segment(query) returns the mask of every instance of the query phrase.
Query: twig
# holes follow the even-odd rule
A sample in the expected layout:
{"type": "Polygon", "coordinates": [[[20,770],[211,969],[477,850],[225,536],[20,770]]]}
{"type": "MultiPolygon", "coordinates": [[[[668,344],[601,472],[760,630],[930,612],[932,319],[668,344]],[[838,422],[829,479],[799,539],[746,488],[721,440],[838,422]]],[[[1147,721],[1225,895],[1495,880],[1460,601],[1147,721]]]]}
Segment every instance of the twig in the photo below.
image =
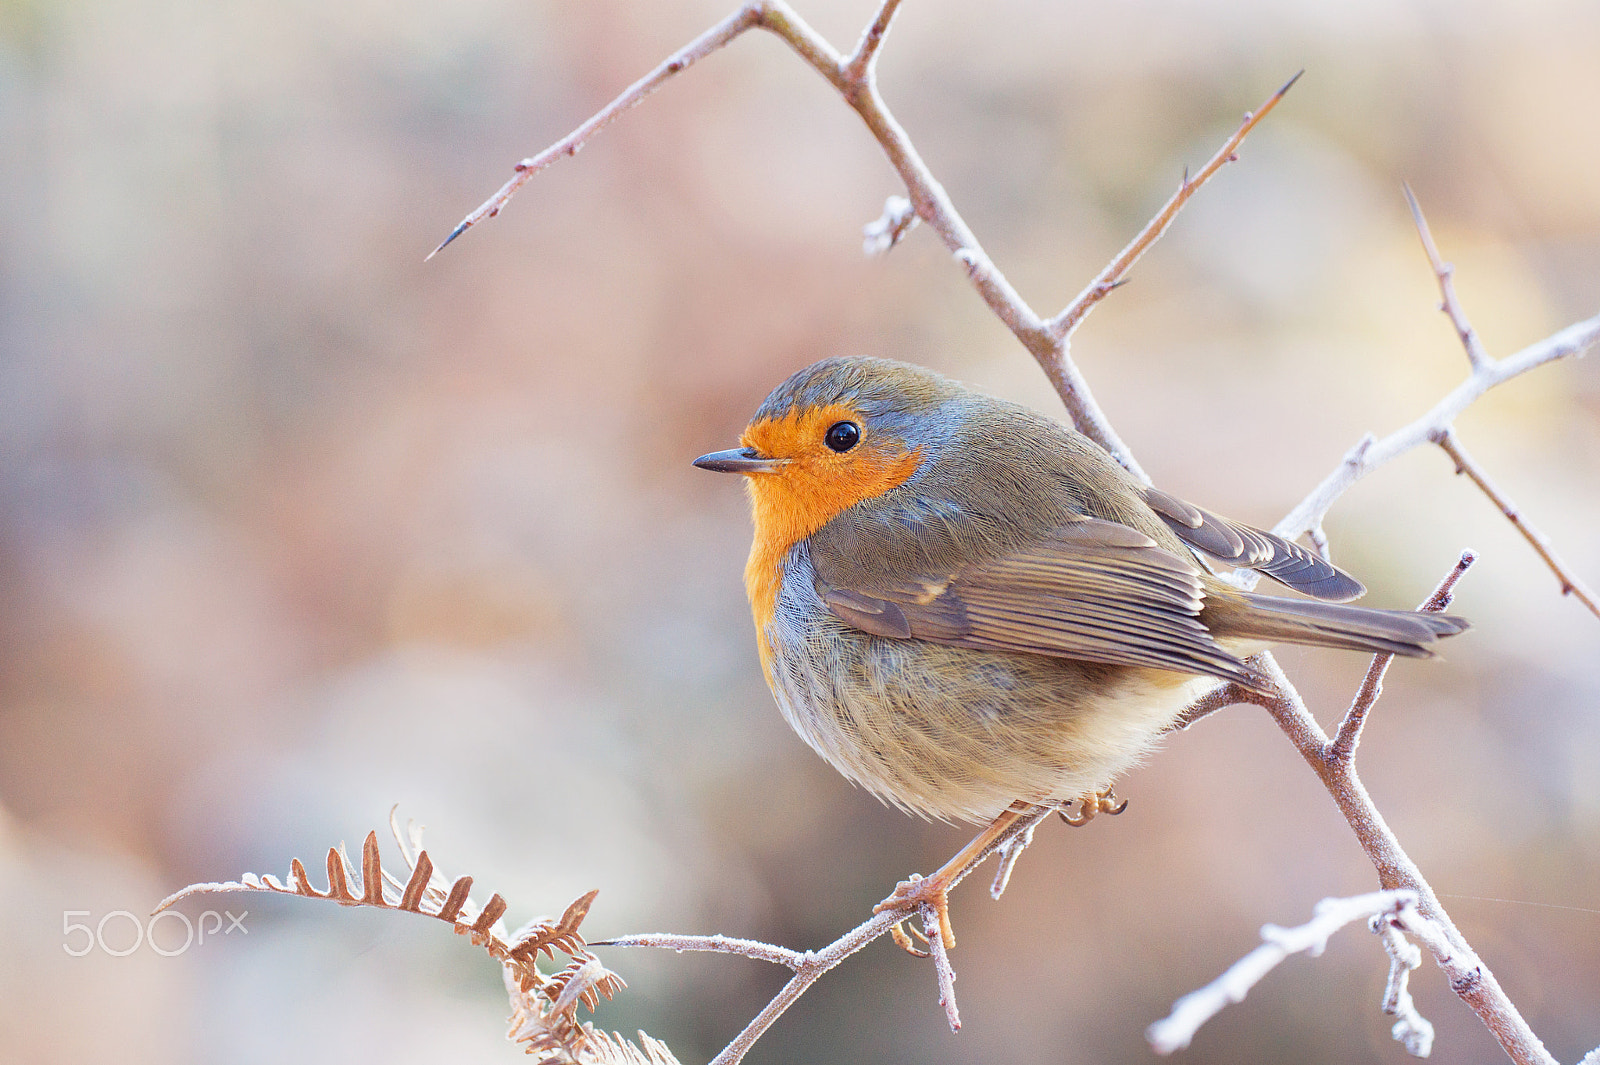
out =
{"type": "MultiPolygon", "coordinates": [[[[1328,758],[1347,762],[1354,757],[1367,714],[1381,694],[1383,679],[1394,657],[1392,654],[1376,654],[1350,707],[1347,711],[1327,752],[1328,758]]],[[[1462,551],[1458,561],[1419,609],[1428,612],[1443,612],[1452,600],[1454,587],[1476,561],[1477,556],[1472,550],[1462,551]]]]}
{"type": "Polygon", "coordinates": [[[1560,582],[1562,595],[1572,595],[1585,605],[1596,617],[1600,617],[1600,604],[1594,592],[1581,581],[1555,552],[1548,538],[1525,518],[1520,509],[1492,483],[1482,469],[1465,450],[1454,431],[1448,427],[1434,434],[1432,439],[1455,463],[1456,473],[1467,475],[1523,536],[1560,582]]]}
{"type": "Polygon", "coordinates": [[[562,157],[575,156],[592,137],[658,89],[668,80],[757,24],[762,4],[747,4],[664,61],[566,136],[537,154],[518,163],[513,177],[485,202],[466,216],[426,258],[430,259],[468,229],[485,219],[495,217],[521,187],[535,175],[562,157]]]}
{"type": "Polygon", "coordinates": [[[886,198],[883,214],[877,219],[863,227],[863,252],[869,257],[884,255],[901,241],[916,225],[920,220],[909,200],[899,195],[892,195],[886,198]]]}
{"type": "Polygon", "coordinates": [[[1434,435],[1449,428],[1460,413],[1492,388],[1537,367],[1566,357],[1582,355],[1600,339],[1600,314],[1566,328],[1507,357],[1484,364],[1418,419],[1381,439],[1363,438],[1328,476],[1274,527],[1273,532],[1291,540],[1319,525],[1334,502],[1358,480],[1410,450],[1433,441],[1434,435]]]}
{"type": "MultiPolygon", "coordinates": [[[[1264,705],[1262,696],[1236,683],[1228,682],[1217,686],[1191,704],[1168,728],[1169,732],[1186,730],[1202,719],[1228,706],[1250,703],[1264,705]]],[[[1247,664],[1255,662],[1253,657],[1247,664]]]]}
{"type": "Polygon", "coordinates": [[[906,914],[886,910],[875,914],[819,951],[806,951],[795,968],[795,974],[773,998],[713,1060],[709,1065],[737,1065],[773,1024],[827,971],[905,919],[906,914]]]}
{"type": "Polygon", "coordinates": [[[1083,294],[1049,324],[1042,320],[996,267],[882,99],[876,85],[875,62],[884,37],[899,6],[899,0],[884,0],[851,56],[846,59],[781,0],[752,0],[639,80],[566,137],[518,165],[516,174],[492,197],[466,217],[432,254],[480,221],[495,215],[532,175],[563,156],[576,154],[588,139],[660,87],[668,79],[751,28],[762,28],[785,40],[799,57],[825,77],[862,119],[901,178],[917,215],[935,231],[963,268],[982,299],[1038,361],[1078,427],[1142,481],[1150,481],[1094,399],[1088,384],[1070,357],[1070,333],[1091,307],[1116,286],[1136,260],[1163,234],[1183,205],[1222,165],[1234,158],[1242,140],[1286,92],[1293,79],[1251,115],[1194,178],[1186,177],[1161,212],[1083,294]]]}
{"type": "Polygon", "coordinates": [[[953,1032],[960,1032],[961,1023],[954,992],[955,973],[950,963],[943,939],[941,922],[936,908],[925,904],[922,908],[923,931],[935,970],[939,996],[939,1004],[944,1010],[947,1022],[953,1032]]]}
{"type": "Polygon", "coordinates": [[[844,65],[844,74],[847,80],[854,82],[873,77],[877,57],[901,0],[884,0],[876,17],[863,34],[854,52],[844,65]]]}
{"type": "MultiPolygon", "coordinates": [[[[908,901],[904,906],[884,910],[820,950],[802,952],[762,942],[718,935],[708,936],[650,933],[625,936],[589,944],[593,946],[642,946],[684,951],[704,951],[733,954],[783,965],[796,974],[729,1045],[713,1060],[712,1065],[737,1065],[762,1034],[822,975],[912,915],[929,920],[919,903],[908,901]]],[[[951,880],[952,889],[993,854],[1005,855],[1025,848],[1035,826],[1053,811],[1053,807],[1034,807],[1017,819],[1006,832],[978,854],[951,880]]],[[[936,928],[929,936],[941,1001],[953,1029],[959,1029],[960,1023],[953,992],[954,973],[936,928]]]]}
{"type": "Polygon", "coordinates": [[[1226,164],[1237,160],[1237,150],[1251,131],[1283,98],[1303,74],[1303,69],[1292,77],[1254,112],[1246,113],[1241,125],[1193,178],[1185,173],[1177,190],[1140,232],[1071,303],[1046,324],[1053,336],[1067,340],[1097,303],[1123,282],[1132,266],[1167,230],[1192,195],[1226,164]]]}
{"type": "Polygon", "coordinates": [[[703,936],[662,933],[644,933],[591,942],[589,946],[653,947],[673,950],[677,952],[694,951],[725,953],[771,962],[798,972],[812,955],[763,942],[720,935],[703,936]]]}
{"type": "Polygon", "coordinates": [[[997,868],[989,890],[992,899],[999,900],[1008,886],[1011,875],[1017,862],[1026,848],[1032,844],[1035,831],[1039,822],[1034,820],[1024,831],[1010,837],[994,851],[998,856],[997,868]]]}
{"type": "Polygon", "coordinates": [[[1471,368],[1475,372],[1488,366],[1493,361],[1484,348],[1480,339],[1466,317],[1456,296],[1453,281],[1454,266],[1443,261],[1419,204],[1409,184],[1403,184],[1402,188],[1424,249],[1437,278],[1441,293],[1440,310],[1448,316],[1466,352],[1471,368]]]}
{"type": "Polygon", "coordinates": [[[1305,952],[1317,957],[1325,949],[1329,936],[1349,923],[1379,914],[1397,914],[1416,903],[1416,892],[1401,890],[1387,890],[1349,898],[1327,898],[1315,904],[1312,921],[1288,930],[1269,923],[1261,928],[1262,943],[1209,984],[1176,1000],[1169,1016],[1149,1026],[1145,1037],[1156,1053],[1165,1055],[1188,1046],[1199,1028],[1229,1004],[1241,1002],[1256,983],[1291,954],[1305,952]]]}
{"type": "Polygon", "coordinates": [[[1401,934],[1396,924],[1383,914],[1373,916],[1369,924],[1390,957],[1390,969],[1381,1006],[1382,1012],[1396,1018],[1390,1034],[1414,1057],[1430,1056],[1434,1035],[1433,1025],[1417,1011],[1408,987],[1410,973],[1420,966],[1422,957],[1420,949],[1401,934]]]}

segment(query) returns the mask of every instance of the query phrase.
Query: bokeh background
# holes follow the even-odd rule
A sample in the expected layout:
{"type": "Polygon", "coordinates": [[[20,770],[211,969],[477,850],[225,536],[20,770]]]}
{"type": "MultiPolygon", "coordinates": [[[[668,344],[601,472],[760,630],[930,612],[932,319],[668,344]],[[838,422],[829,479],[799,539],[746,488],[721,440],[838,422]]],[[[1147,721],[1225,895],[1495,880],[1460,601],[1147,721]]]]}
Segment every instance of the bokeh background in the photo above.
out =
{"type": "MultiPolygon", "coordinates": [[[[729,0],[313,3],[296,0],[3,0],[0,35],[0,1062],[514,1061],[496,966],[434,923],[253,895],[190,906],[248,912],[247,929],[171,956],[68,956],[62,922],[140,913],[184,883],[275,871],[381,826],[392,803],[424,824],[439,864],[509,898],[513,924],[600,888],[586,932],[715,931],[816,947],[852,925],[907,872],[937,866],[969,833],[904,817],[845,783],[787,731],[762,684],[739,579],[749,530],[738,485],[689,468],[695,454],[728,446],[772,384],[824,354],[871,353],[913,359],[1054,412],[1043,378],[925,230],[881,261],[861,257],[859,231],[898,184],[856,118],[774,39],[754,34],[677,81],[430,263],[422,256],[511,171],[720,15],[729,0]]],[[[1494,354],[1508,354],[1600,309],[1600,15],[1592,0],[1306,3],[917,0],[902,11],[881,64],[885,94],[996,260],[1041,310],[1064,304],[1257,101],[1302,67],[1302,83],[1079,336],[1075,352],[1112,419],[1162,487],[1248,521],[1274,523],[1366,431],[1388,432],[1428,408],[1466,369],[1399,194],[1408,180],[1424,203],[1474,322],[1494,354]]],[[[1142,1028],[1252,945],[1261,922],[1299,923],[1319,897],[1370,890],[1375,877],[1316,781],[1260,712],[1238,707],[1181,736],[1122,786],[1130,811],[1079,831],[1046,826],[998,905],[976,880],[955,896],[963,1033],[945,1030],[930,970],[881,942],[828,977],[757,1047],[751,1062],[1142,1062],[1142,1028]]],[[[1561,1061],[1600,1044],[1600,623],[1570,598],[1480,495],[1431,450],[1410,454],[1351,491],[1328,522],[1336,553],[1390,607],[1417,603],[1466,545],[1483,553],[1457,603],[1477,626],[1437,663],[1398,663],[1360,753],[1369,787],[1472,941],[1561,1061]]],[[[1461,418],[1462,439],[1592,583],[1600,572],[1600,356],[1518,379],[1461,418]]],[[[1201,1033],[1186,1061],[1402,1061],[1377,1008],[1386,962],[1369,935],[1350,929],[1318,960],[1295,959],[1201,1033]]],[[[686,1063],[714,1054],[778,987],[783,973],[744,960],[607,950],[632,987],[597,1022],[664,1037],[686,1063]]],[[[1443,1063],[1501,1061],[1493,1041],[1426,963],[1414,982],[1443,1063]]],[[[1282,659],[1326,721],[1347,703],[1364,661],[1290,649],[1282,659]]],[[[872,13],[868,0],[799,0],[802,14],[843,47],[872,13]]],[[[115,917],[104,938],[125,948],[132,927],[115,917]]]]}

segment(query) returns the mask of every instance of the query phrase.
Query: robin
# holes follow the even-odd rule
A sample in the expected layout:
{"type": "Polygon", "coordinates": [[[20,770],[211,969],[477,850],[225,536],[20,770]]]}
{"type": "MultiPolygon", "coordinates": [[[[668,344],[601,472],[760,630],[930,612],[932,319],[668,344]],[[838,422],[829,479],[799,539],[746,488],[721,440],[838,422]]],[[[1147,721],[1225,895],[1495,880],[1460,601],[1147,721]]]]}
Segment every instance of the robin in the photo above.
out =
{"type": "Polygon", "coordinates": [[[745,475],[755,535],[745,572],[763,672],[786,720],[803,739],[846,777],[907,811],[946,820],[991,821],[989,828],[935,876],[905,882],[881,907],[910,899],[935,906],[945,944],[952,947],[945,892],[960,864],[991,844],[1026,808],[1078,800],[1084,816],[1106,807],[1111,781],[1141,760],[1186,707],[1220,679],[1260,691],[1266,682],[1243,661],[1274,641],[1430,658],[1432,643],[1469,627],[1457,616],[1343,606],[1366,591],[1356,579],[1295,543],[1204,510],[1140,483],[1090,439],[1027,408],[988,396],[921,367],[872,357],[823,359],[793,375],[767,397],[733,449],[701,456],[697,468],[745,475]],[[1260,571],[1311,600],[1248,593],[1214,575],[1199,556],[1260,571]]]}

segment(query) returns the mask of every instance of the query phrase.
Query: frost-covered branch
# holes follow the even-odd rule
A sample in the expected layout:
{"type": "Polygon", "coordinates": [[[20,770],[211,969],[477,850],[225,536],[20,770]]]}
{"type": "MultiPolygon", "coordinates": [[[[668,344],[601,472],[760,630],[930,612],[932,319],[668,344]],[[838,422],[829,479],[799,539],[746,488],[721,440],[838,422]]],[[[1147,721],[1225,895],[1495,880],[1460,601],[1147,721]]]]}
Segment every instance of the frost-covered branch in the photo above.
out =
{"type": "Polygon", "coordinates": [[[1405,453],[1433,441],[1433,435],[1450,427],[1457,416],[1490,389],[1549,362],[1583,354],[1600,339],[1600,314],[1574,324],[1510,356],[1492,362],[1484,369],[1476,371],[1418,419],[1381,439],[1368,438],[1358,443],[1329,475],[1273,528],[1274,532],[1289,539],[1319,528],[1325,515],[1342,494],[1363,477],[1405,453]]]}
{"type": "Polygon", "coordinates": [[[1401,934],[1397,925],[1382,913],[1371,919],[1370,926],[1379,937],[1390,958],[1390,969],[1381,1006],[1384,1013],[1396,1018],[1390,1034],[1414,1057],[1430,1056],[1434,1035],[1433,1025],[1417,1012],[1409,988],[1409,974],[1421,965],[1422,951],[1401,934]]]}
{"type": "MultiPolygon", "coordinates": [[[[883,910],[820,950],[801,952],[765,943],[719,935],[704,936],[652,933],[623,936],[590,944],[594,946],[654,947],[679,951],[706,951],[731,954],[783,965],[795,974],[769,1003],[713,1061],[711,1065],[737,1065],[766,1030],[825,973],[887,932],[910,949],[910,940],[899,928],[908,918],[921,918],[935,969],[940,1004],[953,1031],[961,1027],[953,989],[955,974],[938,931],[938,918],[932,907],[909,901],[899,907],[886,903],[883,910]]],[[[991,855],[1000,854],[1003,875],[1032,838],[1032,832],[1039,822],[1053,812],[1053,807],[1036,807],[1019,817],[1007,832],[973,856],[951,881],[954,888],[991,855]]],[[[1005,884],[999,875],[990,891],[997,899],[1005,884]]]]}
{"type": "Polygon", "coordinates": [[[1487,391],[1532,369],[1563,358],[1581,356],[1600,339],[1600,315],[1575,324],[1505,359],[1497,360],[1488,354],[1454,292],[1454,268],[1443,260],[1415,196],[1408,186],[1405,192],[1418,232],[1441,292],[1440,310],[1447,316],[1463,346],[1470,369],[1469,377],[1422,417],[1379,441],[1369,433],[1346,454],[1338,467],[1273,529],[1289,539],[1309,532],[1321,550],[1326,541],[1320,525],[1332,504],[1360,478],[1407,452],[1432,442],[1452,457],[1458,474],[1467,474],[1529,543],[1561,583],[1562,595],[1572,595],[1600,618],[1600,599],[1562,562],[1547,538],[1488,479],[1484,471],[1466,454],[1453,427],[1454,419],[1487,391]]]}
{"type": "MultiPolygon", "coordinates": [[[[1470,369],[1470,376],[1419,418],[1380,440],[1368,434],[1346,454],[1339,465],[1272,530],[1292,540],[1305,533],[1322,539],[1322,521],[1334,502],[1360,478],[1409,451],[1449,434],[1455,418],[1487,391],[1533,369],[1560,359],[1582,355],[1600,339],[1600,315],[1578,322],[1503,359],[1494,359],[1487,353],[1456,298],[1453,285],[1453,268],[1442,260],[1416,200],[1408,187],[1405,191],[1425,250],[1439,283],[1442,296],[1441,310],[1448,316],[1464,346],[1470,369]]],[[[1573,587],[1567,576],[1557,570],[1565,587],[1573,587]]],[[[1585,601],[1593,611],[1592,597],[1585,601]]]]}
{"type": "Polygon", "coordinates": [[[1149,1026],[1145,1035],[1155,1052],[1165,1055],[1188,1046],[1199,1028],[1228,1005],[1241,1002],[1256,983],[1291,954],[1305,952],[1315,957],[1323,953],[1330,935],[1355,920],[1386,914],[1398,914],[1416,905],[1417,897],[1413,891],[1391,890],[1353,897],[1324,899],[1315,905],[1312,920],[1289,930],[1269,923],[1261,928],[1262,943],[1209,984],[1178,999],[1167,1017],[1149,1026]]]}

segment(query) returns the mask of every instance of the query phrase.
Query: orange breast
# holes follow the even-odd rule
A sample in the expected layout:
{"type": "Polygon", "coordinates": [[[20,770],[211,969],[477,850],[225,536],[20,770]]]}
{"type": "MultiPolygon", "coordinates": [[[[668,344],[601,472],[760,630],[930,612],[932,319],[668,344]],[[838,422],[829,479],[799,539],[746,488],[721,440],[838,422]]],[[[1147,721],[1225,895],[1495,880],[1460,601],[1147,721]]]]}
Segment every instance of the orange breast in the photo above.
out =
{"type": "Polygon", "coordinates": [[[921,453],[896,439],[867,433],[857,447],[840,455],[822,443],[828,427],[844,419],[862,424],[862,415],[843,403],[789,411],[784,417],[753,422],[741,437],[741,443],[765,456],[788,460],[777,471],[747,476],[754,526],[754,539],[744,575],[766,670],[770,653],[764,631],[774,614],[781,585],[781,563],[791,548],[851,506],[880,495],[905,482],[918,468],[921,453]]]}

